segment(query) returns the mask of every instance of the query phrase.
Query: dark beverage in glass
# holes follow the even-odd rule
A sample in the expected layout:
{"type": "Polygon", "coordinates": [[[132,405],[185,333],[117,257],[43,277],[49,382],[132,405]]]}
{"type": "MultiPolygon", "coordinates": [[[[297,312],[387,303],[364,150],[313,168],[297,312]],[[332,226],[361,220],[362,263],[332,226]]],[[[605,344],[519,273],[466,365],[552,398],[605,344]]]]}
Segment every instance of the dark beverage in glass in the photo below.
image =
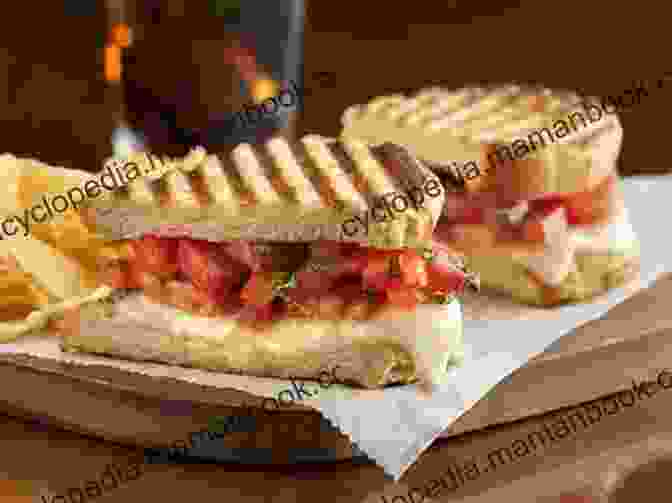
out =
{"type": "Polygon", "coordinates": [[[129,25],[131,42],[121,53],[120,109],[119,127],[113,140],[120,154],[130,147],[173,156],[184,155],[192,146],[201,145],[211,152],[222,154],[241,142],[259,143],[276,134],[291,137],[293,116],[301,106],[300,85],[304,6],[302,0],[169,0],[107,0],[114,20],[129,25]],[[284,90],[285,94],[282,106],[278,102],[284,90]],[[288,92],[296,95],[292,105],[288,92]]]}

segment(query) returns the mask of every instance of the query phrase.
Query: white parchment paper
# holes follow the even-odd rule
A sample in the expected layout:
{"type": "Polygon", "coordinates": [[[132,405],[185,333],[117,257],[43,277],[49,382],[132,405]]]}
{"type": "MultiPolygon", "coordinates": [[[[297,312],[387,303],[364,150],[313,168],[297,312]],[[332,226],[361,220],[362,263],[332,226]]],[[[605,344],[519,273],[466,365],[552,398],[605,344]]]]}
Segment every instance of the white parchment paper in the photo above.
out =
{"type": "Polygon", "coordinates": [[[353,394],[348,401],[338,396],[343,390],[328,388],[314,400],[324,416],[357,443],[358,447],[383,467],[388,474],[398,479],[443,430],[470,408],[501,380],[574,328],[600,316],[641,288],[646,288],[663,273],[672,271],[672,245],[669,233],[661,230],[660,221],[662,208],[670,208],[669,198],[672,193],[672,176],[627,179],[623,183],[623,189],[632,224],[640,240],[642,252],[640,279],[626,287],[615,289],[593,302],[556,308],[551,311],[546,309],[520,308],[526,319],[497,319],[490,316],[470,316],[469,305],[465,305],[465,359],[462,366],[450,371],[440,389],[429,397],[420,396],[413,385],[392,389],[369,391],[364,395],[353,394]]]}

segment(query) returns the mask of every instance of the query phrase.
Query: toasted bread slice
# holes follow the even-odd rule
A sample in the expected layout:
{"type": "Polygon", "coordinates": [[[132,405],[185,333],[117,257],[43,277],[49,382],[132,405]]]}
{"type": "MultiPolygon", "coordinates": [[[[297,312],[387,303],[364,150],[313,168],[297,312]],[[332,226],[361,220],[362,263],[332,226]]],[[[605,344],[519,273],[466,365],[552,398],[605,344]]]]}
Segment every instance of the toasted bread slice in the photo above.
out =
{"type": "Polygon", "coordinates": [[[423,305],[412,311],[389,307],[373,319],[363,321],[357,320],[287,319],[276,321],[261,335],[231,317],[206,318],[199,316],[185,316],[180,310],[152,302],[140,294],[121,297],[113,294],[107,303],[89,303],[81,307],[80,320],[66,330],[63,344],[64,350],[89,352],[135,360],[160,362],[215,371],[282,378],[318,379],[321,371],[336,369],[337,380],[373,389],[393,383],[408,383],[418,381],[422,384],[438,384],[445,375],[447,366],[457,364],[463,359],[461,303],[457,298],[445,305],[423,305]]]}
{"type": "Polygon", "coordinates": [[[510,257],[474,255],[467,257],[465,261],[471,269],[479,273],[484,290],[507,294],[525,304],[550,307],[561,304],[586,301],[616,287],[620,286],[637,277],[639,270],[639,258],[633,249],[632,253],[615,254],[607,253],[582,253],[575,256],[575,267],[558,285],[548,285],[523,265],[510,257]]]}
{"type": "Polygon", "coordinates": [[[456,174],[464,179],[467,190],[484,190],[496,183],[505,185],[512,199],[530,199],[549,193],[572,193],[591,189],[614,171],[621,144],[623,132],[617,115],[604,113],[596,98],[581,98],[577,94],[529,86],[499,85],[487,88],[467,87],[454,91],[437,88],[425,89],[412,96],[395,95],[379,97],[364,105],[356,105],[347,109],[342,116],[343,129],[341,137],[347,139],[358,138],[371,144],[390,142],[405,146],[415,155],[437,170],[456,174]]]}
{"type": "Polygon", "coordinates": [[[89,200],[88,222],[92,229],[110,239],[134,238],[142,234],[183,235],[214,241],[234,240],[297,241],[309,242],[320,239],[357,242],[380,248],[395,248],[421,246],[429,243],[443,205],[444,195],[438,179],[431,171],[404,149],[393,145],[370,147],[359,141],[338,141],[309,135],[294,145],[281,138],[273,138],[260,148],[241,143],[227,158],[220,159],[197,148],[184,159],[162,161],[144,154],[130,159],[122,166],[107,166],[108,172],[125,170],[130,183],[117,190],[105,193],[103,197],[89,200]],[[130,171],[139,173],[131,178],[130,171]]]}

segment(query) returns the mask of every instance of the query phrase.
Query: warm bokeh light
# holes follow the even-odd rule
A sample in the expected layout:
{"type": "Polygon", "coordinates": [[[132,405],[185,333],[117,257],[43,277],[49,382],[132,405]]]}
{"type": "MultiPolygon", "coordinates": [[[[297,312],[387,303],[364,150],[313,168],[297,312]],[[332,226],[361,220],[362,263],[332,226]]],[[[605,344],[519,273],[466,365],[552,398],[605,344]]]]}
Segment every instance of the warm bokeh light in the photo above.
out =
{"type": "Polygon", "coordinates": [[[29,503],[34,502],[32,483],[27,481],[7,480],[0,480],[0,501],[3,503],[29,503]]]}
{"type": "Polygon", "coordinates": [[[106,81],[111,82],[120,82],[122,72],[121,47],[114,44],[107,44],[105,48],[104,59],[104,68],[106,81]]]}
{"type": "Polygon", "coordinates": [[[255,103],[260,103],[266,99],[277,96],[279,92],[279,87],[277,82],[269,78],[265,77],[254,80],[250,85],[252,97],[255,103]]]}
{"type": "Polygon", "coordinates": [[[112,26],[110,33],[110,43],[118,46],[122,48],[127,48],[131,45],[132,41],[132,36],[130,27],[124,23],[119,23],[112,26]]]}

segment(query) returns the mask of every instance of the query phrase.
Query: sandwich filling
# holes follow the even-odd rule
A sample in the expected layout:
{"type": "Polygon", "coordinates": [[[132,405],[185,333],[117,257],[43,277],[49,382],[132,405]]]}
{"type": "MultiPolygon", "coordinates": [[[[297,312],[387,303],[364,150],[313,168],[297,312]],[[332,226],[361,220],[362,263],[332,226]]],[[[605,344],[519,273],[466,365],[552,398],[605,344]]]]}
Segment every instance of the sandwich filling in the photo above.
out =
{"type": "Polygon", "coordinates": [[[618,204],[617,181],[616,175],[610,175],[592,189],[570,194],[549,194],[529,200],[512,202],[501,196],[501,191],[489,191],[470,193],[455,187],[446,191],[446,204],[443,221],[437,226],[437,235],[450,246],[472,256],[506,256],[525,267],[534,282],[547,289],[548,296],[552,296],[554,288],[559,286],[576,267],[576,254],[615,253],[630,255],[637,254],[636,238],[628,220],[625,208],[618,204]]]}
{"type": "Polygon", "coordinates": [[[424,303],[447,303],[460,294],[466,285],[477,286],[476,280],[447,249],[437,245],[430,249],[417,250],[411,249],[385,250],[332,241],[317,241],[309,244],[291,243],[236,241],[215,242],[185,238],[170,238],[159,235],[145,235],[138,239],[122,241],[107,248],[102,255],[101,266],[104,282],[116,289],[140,289],[150,300],[177,308],[195,315],[210,317],[232,316],[260,328],[280,319],[294,318],[309,319],[339,319],[368,320],[386,307],[411,310],[424,303]]]}

